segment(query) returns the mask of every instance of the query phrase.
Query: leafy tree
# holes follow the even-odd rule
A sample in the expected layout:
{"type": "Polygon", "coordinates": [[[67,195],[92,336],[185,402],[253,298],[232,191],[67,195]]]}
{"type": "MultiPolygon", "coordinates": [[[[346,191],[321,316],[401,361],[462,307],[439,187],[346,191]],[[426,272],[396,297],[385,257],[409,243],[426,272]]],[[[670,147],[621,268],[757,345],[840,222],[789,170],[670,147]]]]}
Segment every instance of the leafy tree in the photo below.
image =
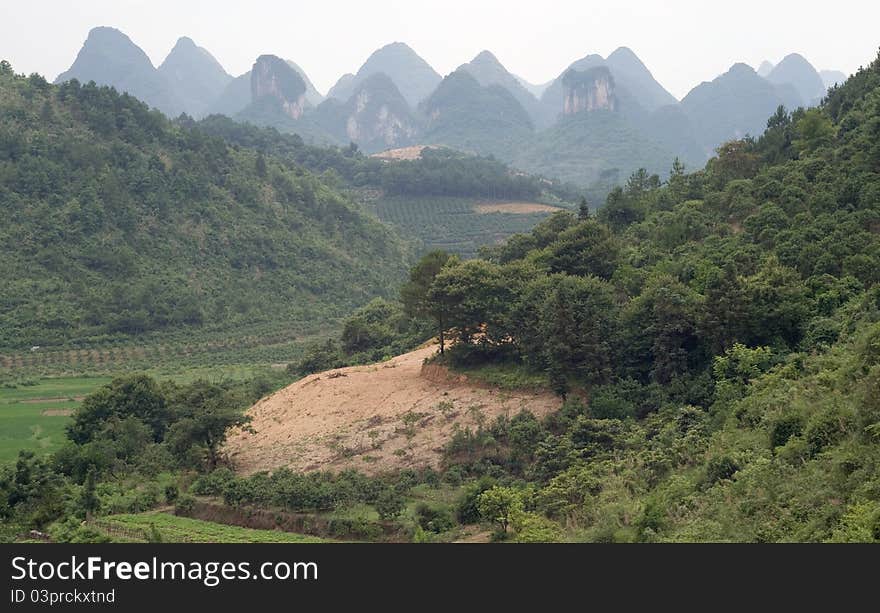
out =
{"type": "Polygon", "coordinates": [[[717,148],[717,156],[710,161],[708,167],[713,177],[720,185],[736,179],[748,179],[754,177],[759,168],[760,160],[753,147],[753,142],[749,140],[735,140],[724,143],[717,148]]]}
{"type": "Polygon", "coordinates": [[[619,247],[617,239],[612,235],[607,226],[595,221],[584,221],[559,234],[558,238],[548,246],[540,260],[548,266],[551,272],[559,272],[581,276],[592,274],[604,279],[610,279],[617,265],[619,247]]]}
{"type": "Polygon", "coordinates": [[[511,522],[524,508],[520,494],[515,489],[499,486],[495,486],[480,494],[477,503],[478,510],[484,519],[497,525],[500,533],[506,534],[511,522]]]}
{"type": "Polygon", "coordinates": [[[444,312],[447,326],[452,328],[458,341],[466,345],[479,334],[483,335],[482,341],[498,343],[504,342],[507,336],[507,314],[518,285],[523,281],[519,276],[522,270],[507,269],[483,260],[470,260],[452,265],[448,265],[437,274],[428,293],[428,299],[444,312]]]}
{"type": "Polygon", "coordinates": [[[168,431],[166,438],[167,444],[183,465],[190,465],[195,461],[198,468],[203,466],[210,471],[217,467],[220,449],[225,441],[228,430],[235,427],[246,428],[251,419],[236,404],[230,393],[222,388],[204,381],[198,381],[173,393],[170,400],[177,418],[168,431]]]}
{"type": "Polygon", "coordinates": [[[414,318],[429,319],[433,321],[439,337],[441,355],[445,350],[445,334],[448,324],[447,306],[430,298],[430,292],[435,279],[448,264],[455,263],[455,259],[447,253],[442,251],[434,251],[425,255],[412,269],[409,280],[401,289],[401,299],[406,313],[414,318]]]}
{"type": "Polygon", "coordinates": [[[626,227],[643,219],[643,212],[630,194],[629,196],[619,185],[610,191],[606,199],[605,206],[600,209],[598,215],[599,220],[618,231],[626,227]]]}
{"type": "Polygon", "coordinates": [[[85,398],[73,417],[73,421],[67,428],[68,437],[75,443],[83,444],[92,440],[99,431],[103,429],[109,419],[113,417],[124,419],[130,416],[138,418],[149,427],[156,442],[162,439],[171,419],[171,412],[160,389],[154,380],[144,375],[131,375],[117,378],[85,398]]]}
{"type": "Polygon", "coordinates": [[[803,154],[814,151],[820,147],[830,144],[834,136],[834,128],[830,118],[819,109],[808,109],[799,119],[795,125],[796,138],[793,143],[799,153],[803,154]]]}
{"type": "Polygon", "coordinates": [[[664,275],[660,275],[649,280],[643,292],[628,305],[623,315],[623,332],[628,349],[627,354],[641,377],[648,371],[652,379],[659,383],[668,383],[677,375],[684,374],[704,359],[700,339],[697,334],[697,329],[702,301],[698,295],[676,279],[664,275]]]}
{"type": "Polygon", "coordinates": [[[612,291],[606,283],[594,277],[577,277],[559,276],[543,307],[544,316],[540,326],[544,340],[544,351],[552,373],[558,376],[557,391],[565,392],[564,380],[572,378],[585,385],[596,385],[604,382],[610,377],[614,342],[616,334],[615,307],[612,291]]]}

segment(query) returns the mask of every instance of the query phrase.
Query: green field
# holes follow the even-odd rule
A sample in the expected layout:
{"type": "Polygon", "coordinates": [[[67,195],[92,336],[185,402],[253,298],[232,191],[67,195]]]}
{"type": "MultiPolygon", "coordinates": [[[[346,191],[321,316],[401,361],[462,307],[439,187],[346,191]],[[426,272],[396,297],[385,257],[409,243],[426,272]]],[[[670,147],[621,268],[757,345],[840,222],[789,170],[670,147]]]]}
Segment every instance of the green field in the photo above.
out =
{"type": "Polygon", "coordinates": [[[16,460],[19,450],[29,450],[42,454],[54,452],[62,445],[65,439],[64,429],[70,418],[64,414],[79,406],[81,398],[111,379],[103,377],[62,377],[41,380],[32,385],[19,385],[14,388],[0,387],[0,464],[16,460]]]}
{"type": "Polygon", "coordinates": [[[101,519],[101,525],[119,526],[118,528],[151,531],[151,526],[155,526],[164,542],[209,543],[312,543],[329,542],[327,539],[275,530],[260,530],[227,525],[172,515],[160,512],[150,512],[138,514],[125,514],[109,516],[101,519]]]}
{"type": "MultiPolygon", "coordinates": [[[[79,406],[82,398],[112,380],[113,376],[127,372],[121,370],[115,373],[111,372],[101,376],[48,377],[9,381],[0,385],[0,465],[16,460],[20,450],[29,450],[39,454],[51,454],[65,442],[65,427],[70,419],[69,414],[79,406]]],[[[201,379],[217,382],[222,381],[241,381],[264,375],[277,379],[284,368],[273,368],[268,364],[240,364],[186,367],[165,364],[140,371],[160,380],[167,379],[183,385],[201,379]]]]}

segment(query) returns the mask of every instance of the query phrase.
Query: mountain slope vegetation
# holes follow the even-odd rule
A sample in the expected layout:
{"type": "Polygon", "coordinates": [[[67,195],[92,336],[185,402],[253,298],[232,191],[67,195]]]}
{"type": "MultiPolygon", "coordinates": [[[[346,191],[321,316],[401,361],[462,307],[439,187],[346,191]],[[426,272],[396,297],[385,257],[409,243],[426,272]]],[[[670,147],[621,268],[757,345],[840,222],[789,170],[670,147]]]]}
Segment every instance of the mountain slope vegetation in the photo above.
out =
{"type": "Polygon", "coordinates": [[[526,110],[508,90],[497,84],[483,86],[470,73],[460,69],[447,76],[419,109],[427,118],[422,140],[427,143],[444,145],[485,155],[493,154],[506,158],[513,147],[533,133],[533,123],[526,110]]]}
{"type": "Polygon", "coordinates": [[[0,205],[3,209],[0,323],[0,347],[18,347],[105,339],[153,331],[231,329],[242,322],[310,322],[339,316],[393,286],[404,270],[409,251],[386,227],[364,215],[357,207],[304,168],[272,155],[236,148],[189,125],[173,123],[135,99],[108,88],[69,82],[54,87],[38,76],[18,77],[5,62],[0,77],[0,205]]]}
{"type": "Polygon", "coordinates": [[[540,376],[566,400],[561,412],[541,421],[526,413],[472,430],[447,447],[446,474],[492,477],[496,490],[481,501],[490,515],[503,503],[513,523],[499,527],[500,535],[525,540],[652,541],[880,541],[880,145],[880,57],[836,89],[819,108],[772,115],[762,136],[727,143],[703,170],[687,175],[677,167],[663,186],[642,171],[612,193],[595,218],[558,213],[532,231],[484,252],[485,260],[424,260],[413,272],[403,299],[447,331],[455,343],[438,361],[476,376],[485,368],[506,371],[508,378],[540,376]]]}
{"type": "Polygon", "coordinates": [[[778,106],[782,105],[791,110],[799,108],[803,103],[796,89],[790,84],[775,85],[757,75],[752,68],[744,64],[735,64],[724,74],[710,82],[704,82],[693,89],[681,102],[682,108],[692,122],[700,144],[707,153],[725,141],[742,137],[748,134],[755,135],[763,131],[766,120],[778,106]]]}

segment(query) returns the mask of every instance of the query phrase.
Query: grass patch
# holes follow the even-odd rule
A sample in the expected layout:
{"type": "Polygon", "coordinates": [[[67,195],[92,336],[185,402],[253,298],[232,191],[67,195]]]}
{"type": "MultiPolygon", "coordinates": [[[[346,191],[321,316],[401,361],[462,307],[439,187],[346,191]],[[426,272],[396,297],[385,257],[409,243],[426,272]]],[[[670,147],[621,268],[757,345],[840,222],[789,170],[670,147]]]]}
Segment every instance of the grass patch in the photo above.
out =
{"type": "Polygon", "coordinates": [[[453,368],[458,372],[466,374],[470,379],[502,389],[509,390],[520,390],[545,391],[549,388],[547,374],[533,371],[521,365],[509,363],[501,364],[487,364],[464,368],[453,368]]]}
{"type": "Polygon", "coordinates": [[[71,417],[60,413],[74,410],[81,404],[79,399],[111,380],[104,377],[60,377],[49,379],[42,379],[31,385],[23,385],[13,388],[0,387],[0,464],[15,461],[20,450],[28,450],[40,454],[51,454],[66,442],[65,428],[71,417]]]}

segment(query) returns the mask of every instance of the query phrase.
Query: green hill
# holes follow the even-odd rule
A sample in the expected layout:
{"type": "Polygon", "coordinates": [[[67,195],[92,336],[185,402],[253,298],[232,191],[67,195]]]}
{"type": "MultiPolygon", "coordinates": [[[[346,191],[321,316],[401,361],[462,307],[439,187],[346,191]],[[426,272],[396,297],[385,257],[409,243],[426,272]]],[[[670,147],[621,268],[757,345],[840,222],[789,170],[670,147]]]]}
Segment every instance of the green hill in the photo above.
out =
{"type": "Polygon", "coordinates": [[[560,413],[542,421],[526,413],[460,434],[447,446],[446,475],[484,476],[473,488],[499,486],[478,500],[489,519],[512,508],[512,527],[500,526],[501,536],[518,540],[657,541],[880,541],[880,144],[880,57],[830,93],[823,107],[773,115],[761,137],[728,143],[701,171],[688,175],[676,170],[665,185],[636,172],[591,220],[558,213],[529,233],[485,252],[486,259],[448,263],[426,281],[427,259],[415,269],[405,295],[425,298],[456,344],[441,360],[473,377],[534,384],[536,377],[566,399],[560,413]]]}
{"type": "Polygon", "coordinates": [[[550,176],[581,185],[588,185],[601,180],[610,173],[620,180],[641,167],[647,168],[650,172],[666,173],[676,155],[671,147],[666,147],[643,131],[622,112],[601,110],[580,113],[563,117],[551,127],[535,135],[531,142],[514,151],[511,164],[529,172],[550,176]]]}
{"type": "Polygon", "coordinates": [[[754,136],[763,132],[767,119],[778,106],[782,105],[791,111],[804,104],[794,86],[787,84],[776,85],[757,75],[752,68],[744,64],[735,64],[724,74],[709,82],[705,82],[692,89],[680,104],[691,121],[699,142],[709,156],[720,143],[750,134],[754,136]]]}
{"type": "Polygon", "coordinates": [[[420,108],[427,121],[422,137],[423,142],[448,146],[465,151],[486,155],[492,154],[505,159],[509,157],[511,149],[532,135],[534,129],[532,119],[510,91],[499,85],[482,86],[470,73],[460,69],[447,76],[420,108]]]}
{"type": "Polygon", "coordinates": [[[389,293],[405,270],[409,251],[396,236],[310,172],[281,158],[233,146],[186,125],[176,125],[133,98],[102,87],[71,82],[54,87],[38,76],[16,76],[5,63],[0,77],[0,202],[5,220],[0,231],[0,347],[13,348],[110,339],[151,332],[227,330],[233,335],[237,327],[263,322],[279,326],[294,323],[313,325],[346,313],[375,296],[389,293]]]}

